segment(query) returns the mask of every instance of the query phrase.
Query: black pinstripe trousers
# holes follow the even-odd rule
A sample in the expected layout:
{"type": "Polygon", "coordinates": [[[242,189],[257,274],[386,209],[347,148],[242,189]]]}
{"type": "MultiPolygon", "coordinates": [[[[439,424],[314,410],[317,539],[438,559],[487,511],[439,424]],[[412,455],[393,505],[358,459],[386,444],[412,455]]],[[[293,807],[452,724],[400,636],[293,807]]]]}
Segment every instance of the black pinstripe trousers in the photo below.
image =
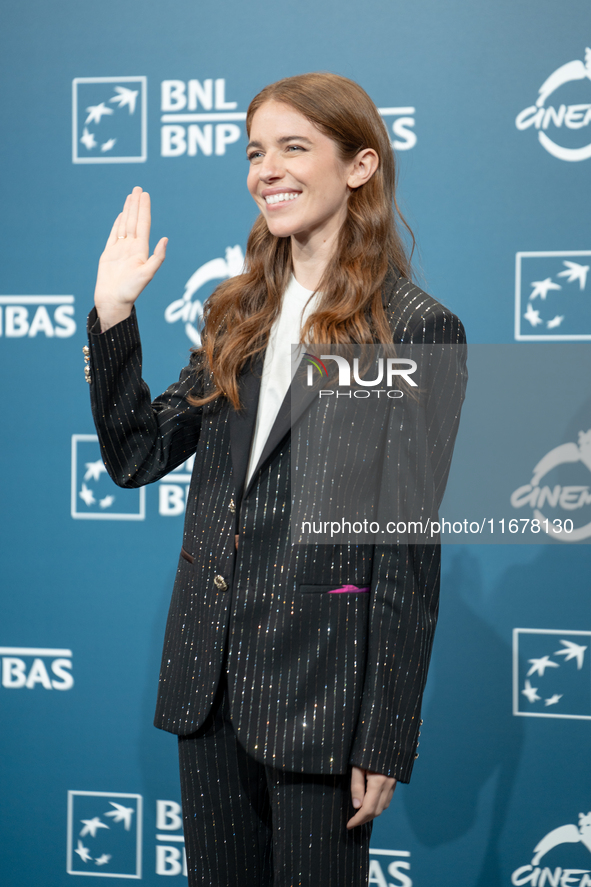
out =
{"type": "Polygon", "coordinates": [[[338,776],[304,774],[281,771],[255,761],[239,744],[230,721],[225,671],[212,710],[203,726],[194,734],[179,737],[180,774],[189,887],[319,887],[366,887],[368,881],[371,822],[348,831],[345,823],[356,813],[351,804],[350,773],[338,776]]]}

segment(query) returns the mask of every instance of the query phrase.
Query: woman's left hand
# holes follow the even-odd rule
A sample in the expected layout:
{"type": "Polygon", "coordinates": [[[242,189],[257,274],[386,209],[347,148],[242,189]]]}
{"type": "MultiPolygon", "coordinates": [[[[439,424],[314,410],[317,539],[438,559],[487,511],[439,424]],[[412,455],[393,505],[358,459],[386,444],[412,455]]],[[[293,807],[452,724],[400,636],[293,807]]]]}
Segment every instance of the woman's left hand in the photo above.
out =
{"type": "Polygon", "coordinates": [[[357,813],[347,822],[347,828],[351,829],[357,826],[370,821],[388,808],[396,786],[396,778],[390,777],[353,766],[351,777],[351,794],[353,806],[357,809],[357,813]]]}

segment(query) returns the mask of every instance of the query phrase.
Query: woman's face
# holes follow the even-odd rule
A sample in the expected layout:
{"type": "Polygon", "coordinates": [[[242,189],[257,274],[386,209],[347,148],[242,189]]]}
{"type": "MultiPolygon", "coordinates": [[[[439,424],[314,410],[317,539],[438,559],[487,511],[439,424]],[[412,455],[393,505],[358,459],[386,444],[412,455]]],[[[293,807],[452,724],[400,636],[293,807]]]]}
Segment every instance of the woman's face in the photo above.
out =
{"type": "Polygon", "coordinates": [[[348,183],[354,164],[347,164],[338,156],[336,143],[318,130],[314,124],[289,105],[269,100],[257,110],[253,117],[247,151],[250,167],[247,181],[248,189],[264,216],[271,234],[281,237],[291,236],[303,243],[314,241],[320,244],[339,230],[346,218],[348,194],[348,183]]]}

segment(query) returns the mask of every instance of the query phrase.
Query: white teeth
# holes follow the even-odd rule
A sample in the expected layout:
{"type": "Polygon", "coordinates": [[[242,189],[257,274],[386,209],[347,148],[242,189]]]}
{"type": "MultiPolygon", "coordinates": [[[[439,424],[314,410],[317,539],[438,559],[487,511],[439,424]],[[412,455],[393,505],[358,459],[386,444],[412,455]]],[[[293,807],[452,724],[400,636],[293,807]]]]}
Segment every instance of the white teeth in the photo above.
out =
{"type": "Polygon", "coordinates": [[[286,192],[284,193],[280,193],[267,196],[264,198],[267,204],[274,204],[295,199],[298,196],[298,192],[286,192]]]}

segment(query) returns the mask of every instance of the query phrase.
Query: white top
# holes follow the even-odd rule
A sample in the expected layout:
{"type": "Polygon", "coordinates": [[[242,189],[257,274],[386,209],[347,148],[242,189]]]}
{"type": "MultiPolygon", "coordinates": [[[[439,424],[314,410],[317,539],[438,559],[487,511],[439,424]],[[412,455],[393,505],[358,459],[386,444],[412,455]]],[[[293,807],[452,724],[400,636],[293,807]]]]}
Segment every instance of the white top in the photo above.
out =
{"type": "Polygon", "coordinates": [[[292,362],[291,344],[299,342],[302,327],[309,316],[315,309],[319,299],[318,293],[311,299],[313,292],[300,285],[292,274],[283,298],[280,313],[271,330],[264,361],[256,421],[246,479],[247,486],[261,456],[270,432],[292,380],[292,363],[294,372],[298,362],[292,362]]]}

